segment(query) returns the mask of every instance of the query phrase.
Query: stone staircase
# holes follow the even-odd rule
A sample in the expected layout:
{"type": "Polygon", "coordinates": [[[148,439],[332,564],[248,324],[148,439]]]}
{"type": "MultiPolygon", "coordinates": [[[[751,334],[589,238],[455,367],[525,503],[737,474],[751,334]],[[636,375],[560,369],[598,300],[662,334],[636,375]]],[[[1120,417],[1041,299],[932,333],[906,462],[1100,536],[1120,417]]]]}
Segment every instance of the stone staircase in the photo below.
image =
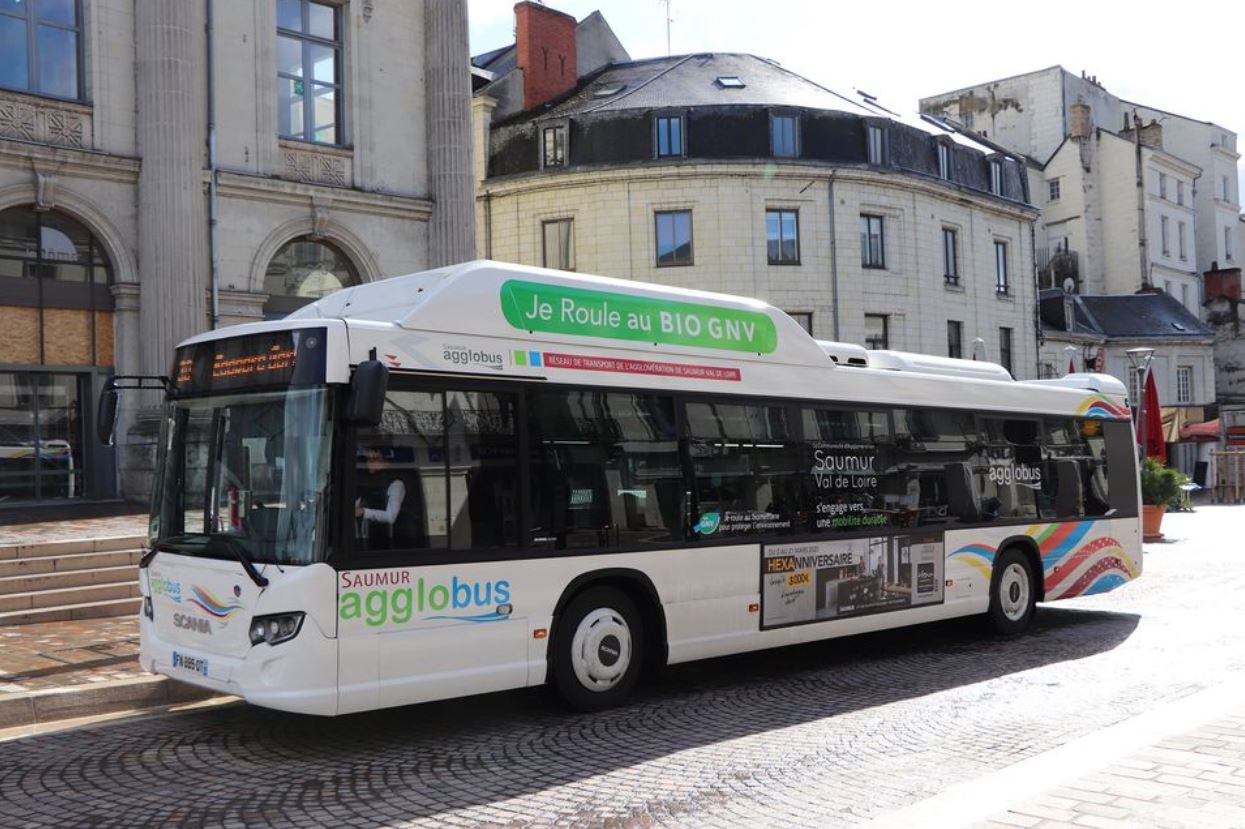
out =
{"type": "Polygon", "coordinates": [[[86,619],[137,613],[141,602],[137,567],[146,538],[141,536],[121,536],[77,540],[22,544],[0,545],[0,626],[86,619]]]}

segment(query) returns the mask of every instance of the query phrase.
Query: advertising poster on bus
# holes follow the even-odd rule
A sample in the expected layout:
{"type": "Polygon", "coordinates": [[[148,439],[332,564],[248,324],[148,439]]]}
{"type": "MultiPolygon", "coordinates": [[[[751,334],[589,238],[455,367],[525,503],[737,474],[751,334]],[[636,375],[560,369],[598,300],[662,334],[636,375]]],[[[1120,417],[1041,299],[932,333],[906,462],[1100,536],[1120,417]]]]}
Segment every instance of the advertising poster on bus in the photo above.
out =
{"type": "Polygon", "coordinates": [[[940,533],[894,536],[767,545],[762,550],[762,629],[906,609],[943,602],[943,541],[940,533]]]}

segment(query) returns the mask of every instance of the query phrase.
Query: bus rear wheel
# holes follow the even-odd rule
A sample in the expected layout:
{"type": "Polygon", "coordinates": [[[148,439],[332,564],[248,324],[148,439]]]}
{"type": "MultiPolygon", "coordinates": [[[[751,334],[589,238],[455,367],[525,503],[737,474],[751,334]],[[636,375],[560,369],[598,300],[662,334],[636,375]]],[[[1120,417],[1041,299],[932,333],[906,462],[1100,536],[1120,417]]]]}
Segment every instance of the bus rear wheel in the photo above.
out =
{"type": "Polygon", "coordinates": [[[1020,550],[1009,548],[996,559],[993,569],[990,592],[990,601],[987,617],[990,625],[996,633],[1006,636],[1017,635],[1027,629],[1035,613],[1037,596],[1037,587],[1031,562],[1020,550]]]}
{"type": "Polygon", "coordinates": [[[644,632],[640,616],[632,600],[618,589],[603,586],[588,589],[571,600],[556,626],[553,644],[552,677],[556,691],[569,706],[579,711],[598,711],[618,705],[630,694],[638,679],[643,659],[644,632]]]}

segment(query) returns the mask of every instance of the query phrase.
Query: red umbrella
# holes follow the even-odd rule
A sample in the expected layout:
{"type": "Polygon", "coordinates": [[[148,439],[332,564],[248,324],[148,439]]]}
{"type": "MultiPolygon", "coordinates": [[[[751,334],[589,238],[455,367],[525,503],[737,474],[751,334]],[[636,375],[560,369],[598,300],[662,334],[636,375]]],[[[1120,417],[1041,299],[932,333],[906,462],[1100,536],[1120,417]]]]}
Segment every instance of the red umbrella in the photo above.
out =
{"type": "Polygon", "coordinates": [[[1154,373],[1150,372],[1147,377],[1146,384],[1143,392],[1144,398],[1144,422],[1140,424],[1138,429],[1145,455],[1158,458],[1162,463],[1166,464],[1167,456],[1162,424],[1162,416],[1154,373]]]}

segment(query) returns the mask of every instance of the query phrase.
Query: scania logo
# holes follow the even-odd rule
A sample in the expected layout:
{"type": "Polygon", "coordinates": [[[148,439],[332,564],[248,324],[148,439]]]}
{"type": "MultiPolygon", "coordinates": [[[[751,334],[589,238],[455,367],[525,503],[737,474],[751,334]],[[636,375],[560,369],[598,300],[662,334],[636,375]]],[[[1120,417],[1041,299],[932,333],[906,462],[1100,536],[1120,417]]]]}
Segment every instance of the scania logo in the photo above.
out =
{"type": "Polygon", "coordinates": [[[209,620],[180,613],[173,614],[173,622],[176,627],[207,635],[211,635],[211,625],[209,620]]]}

